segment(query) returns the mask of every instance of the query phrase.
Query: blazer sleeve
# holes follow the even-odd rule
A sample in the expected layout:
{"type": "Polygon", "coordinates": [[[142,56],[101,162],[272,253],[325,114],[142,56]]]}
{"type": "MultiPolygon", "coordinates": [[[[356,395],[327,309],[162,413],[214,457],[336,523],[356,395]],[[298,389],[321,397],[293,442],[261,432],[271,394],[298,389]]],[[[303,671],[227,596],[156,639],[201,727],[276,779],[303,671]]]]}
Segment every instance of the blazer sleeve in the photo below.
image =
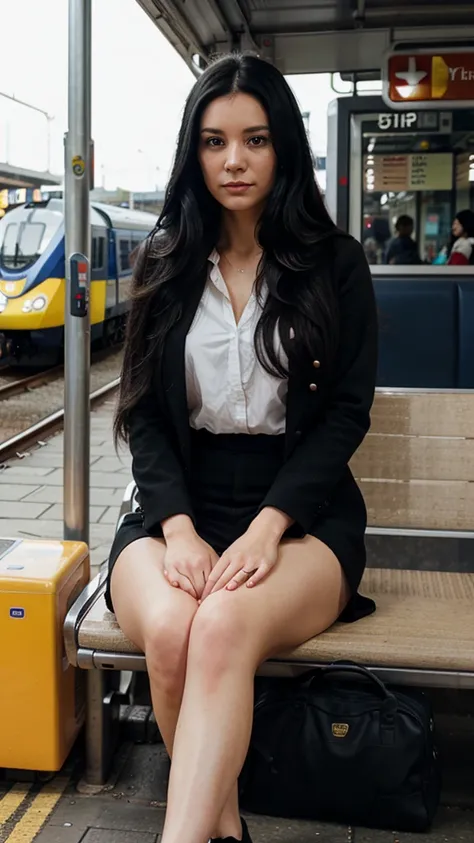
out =
{"type": "Polygon", "coordinates": [[[132,474],[138,488],[140,501],[144,516],[144,527],[148,530],[155,528],[165,519],[178,514],[186,514],[194,520],[194,515],[182,465],[175,452],[167,433],[156,395],[150,391],[145,394],[131,411],[129,419],[129,444],[132,457],[132,474]]]}
{"type": "Polygon", "coordinates": [[[342,477],[351,458],[361,443],[370,426],[370,411],[373,401],[376,379],[378,334],[376,305],[371,275],[362,247],[355,241],[351,242],[349,259],[339,273],[340,339],[333,380],[330,388],[327,409],[323,419],[304,435],[278,473],[260,508],[274,507],[286,513],[308,533],[319,515],[330,502],[331,494],[342,477]]]}

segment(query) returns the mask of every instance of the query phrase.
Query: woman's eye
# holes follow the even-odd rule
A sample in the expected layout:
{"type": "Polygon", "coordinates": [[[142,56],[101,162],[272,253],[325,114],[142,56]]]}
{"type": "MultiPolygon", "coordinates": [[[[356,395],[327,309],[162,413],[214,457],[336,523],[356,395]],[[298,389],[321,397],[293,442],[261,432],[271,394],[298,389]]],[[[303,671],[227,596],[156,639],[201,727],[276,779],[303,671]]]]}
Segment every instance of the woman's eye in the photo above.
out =
{"type": "MultiPolygon", "coordinates": [[[[269,142],[269,138],[265,136],[255,136],[248,139],[247,144],[251,145],[255,147],[259,147],[265,145],[269,142]]],[[[222,146],[224,143],[223,139],[218,137],[209,137],[205,142],[207,146],[213,148],[222,146]]]]}

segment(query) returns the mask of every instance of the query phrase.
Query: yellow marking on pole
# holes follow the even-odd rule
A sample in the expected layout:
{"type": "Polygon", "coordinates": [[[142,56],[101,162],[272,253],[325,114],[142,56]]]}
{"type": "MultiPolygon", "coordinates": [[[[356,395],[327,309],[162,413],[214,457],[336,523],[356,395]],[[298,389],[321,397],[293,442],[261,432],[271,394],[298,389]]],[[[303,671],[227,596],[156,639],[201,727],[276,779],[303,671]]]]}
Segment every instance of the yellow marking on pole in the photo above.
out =
{"type": "Polygon", "coordinates": [[[17,783],[3,797],[0,801],[0,826],[7,821],[22,803],[28,794],[32,784],[17,783]]]}
{"type": "Polygon", "coordinates": [[[13,829],[6,839],[5,843],[31,843],[55,807],[70,780],[66,777],[58,777],[51,782],[45,785],[33,800],[22,818],[18,821],[13,829]]]}

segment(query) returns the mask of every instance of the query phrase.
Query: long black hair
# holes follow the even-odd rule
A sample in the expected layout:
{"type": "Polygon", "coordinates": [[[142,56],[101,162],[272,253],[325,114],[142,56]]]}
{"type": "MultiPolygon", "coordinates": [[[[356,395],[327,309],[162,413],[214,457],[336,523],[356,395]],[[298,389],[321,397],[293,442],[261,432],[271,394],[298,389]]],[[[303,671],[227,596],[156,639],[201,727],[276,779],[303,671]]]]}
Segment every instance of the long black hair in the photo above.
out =
{"type": "Polygon", "coordinates": [[[119,400],[114,424],[115,440],[127,438],[131,411],[148,389],[168,331],[181,318],[191,287],[203,279],[209,254],[219,241],[222,208],[206,188],[198,158],[201,115],[215,98],[242,92],[257,99],[267,114],[277,162],[274,183],[257,226],[256,237],[263,251],[257,274],[256,291],[260,296],[264,282],[269,289],[255,335],[256,355],[266,370],[281,377],[288,375],[274,342],[276,327],[290,364],[297,362],[296,371],[319,355],[331,362],[338,342],[337,302],[328,270],[328,256],[335,227],[326,209],[314,177],[313,160],[301,113],[292,91],[281,73],[270,63],[252,54],[230,54],[216,60],[198,79],[188,96],[179,133],[174,164],[165,195],[164,205],[156,227],[141,249],[134,265],[130,312],[128,318],[119,400]]]}

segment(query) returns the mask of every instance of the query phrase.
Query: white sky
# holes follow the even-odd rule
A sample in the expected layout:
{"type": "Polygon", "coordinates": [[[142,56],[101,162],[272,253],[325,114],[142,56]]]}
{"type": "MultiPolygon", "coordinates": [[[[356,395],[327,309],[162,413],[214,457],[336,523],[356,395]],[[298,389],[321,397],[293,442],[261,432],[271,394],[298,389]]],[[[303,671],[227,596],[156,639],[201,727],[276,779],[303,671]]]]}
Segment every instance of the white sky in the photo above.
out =
{"type": "MultiPolygon", "coordinates": [[[[134,0],[93,0],[92,89],[92,133],[95,143],[95,183],[113,189],[118,186],[137,191],[164,187],[169,174],[184,100],[194,81],[192,73],[134,0]]],[[[51,170],[60,175],[63,171],[63,137],[67,127],[67,0],[0,0],[0,30],[2,37],[0,92],[21,99],[46,111],[55,118],[51,122],[51,170]]],[[[47,122],[45,117],[0,96],[0,161],[41,170],[47,169],[47,122]]],[[[335,96],[330,87],[328,76],[311,75],[288,78],[303,110],[311,112],[310,129],[313,148],[318,154],[325,154],[326,146],[327,105],[335,96]]]]}

